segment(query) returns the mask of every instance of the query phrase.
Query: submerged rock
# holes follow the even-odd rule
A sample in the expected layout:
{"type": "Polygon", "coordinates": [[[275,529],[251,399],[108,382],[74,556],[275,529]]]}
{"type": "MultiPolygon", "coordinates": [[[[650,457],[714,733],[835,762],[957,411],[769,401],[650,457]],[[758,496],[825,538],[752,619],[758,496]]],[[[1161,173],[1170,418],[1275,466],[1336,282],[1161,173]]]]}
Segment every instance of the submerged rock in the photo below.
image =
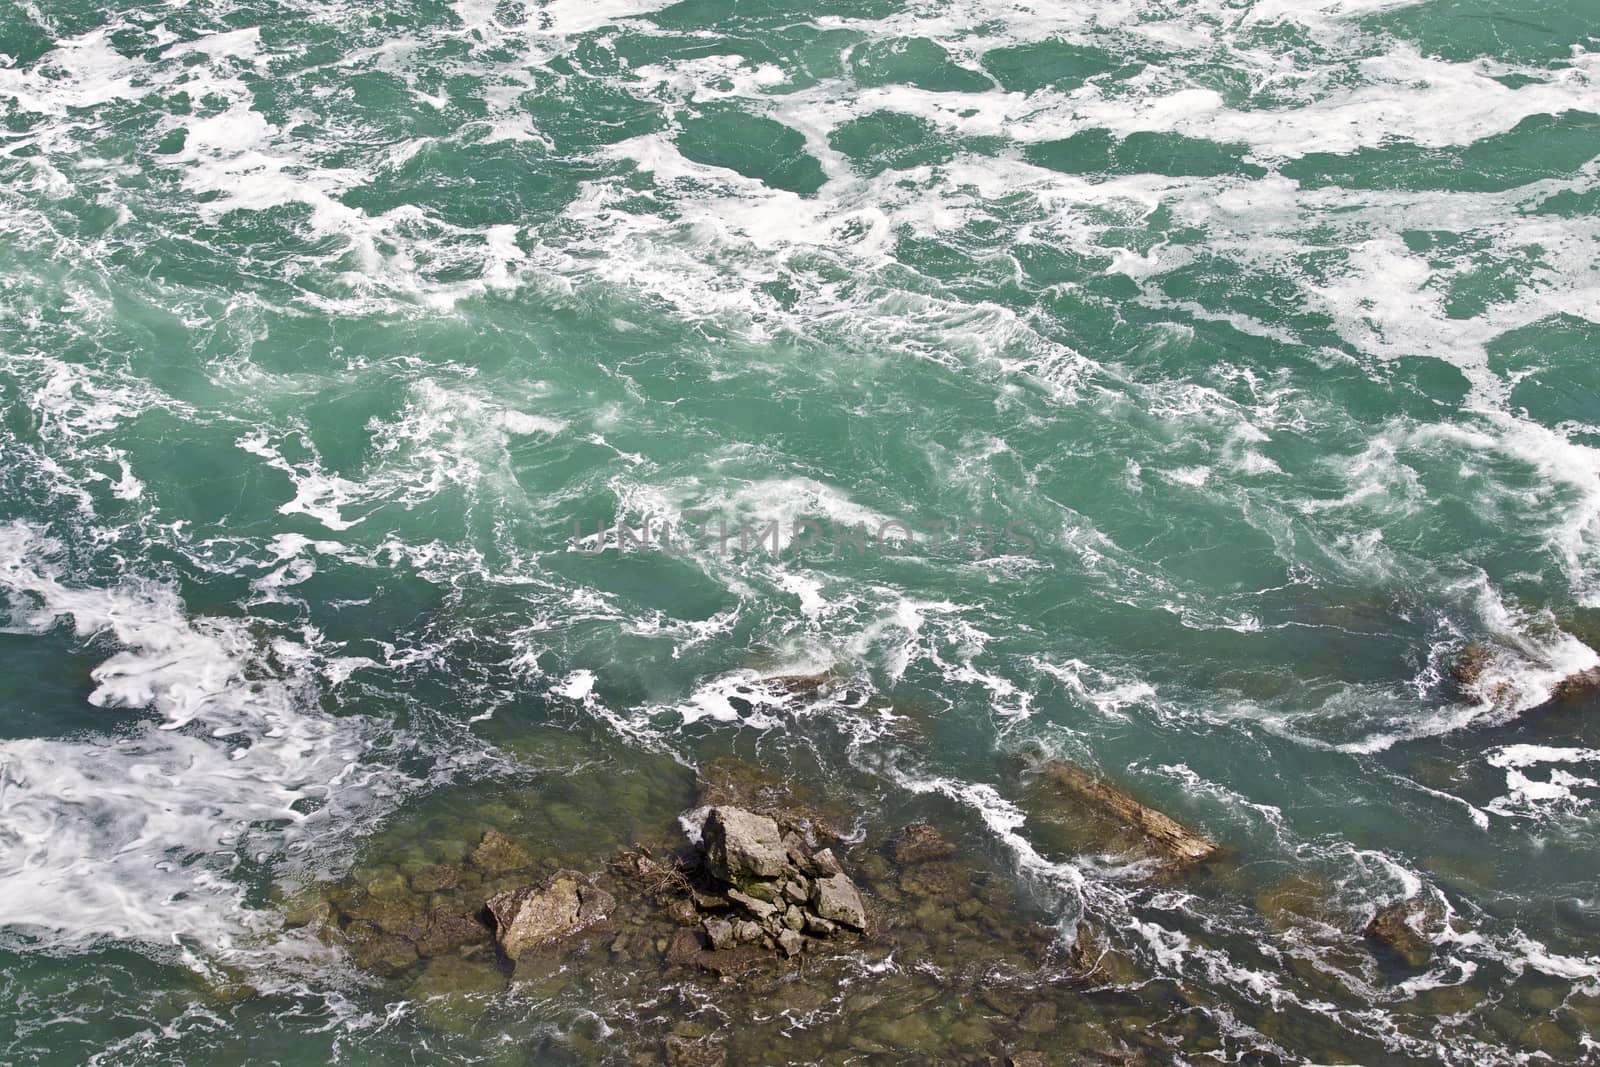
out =
{"type": "Polygon", "coordinates": [[[491,940],[491,932],[486,925],[473,916],[455,913],[445,909],[436,909],[428,915],[415,942],[418,954],[425,958],[442,955],[469,945],[485,944],[491,940]]]}
{"type": "Polygon", "coordinates": [[[712,1042],[675,1035],[666,1037],[665,1048],[667,1067],[725,1067],[727,1060],[726,1050],[719,1044],[712,1042]]]}
{"type": "Polygon", "coordinates": [[[605,921],[615,906],[614,898],[582,875],[572,871],[561,871],[543,883],[499,894],[488,901],[487,908],[495,924],[495,939],[504,954],[514,962],[528,952],[572,936],[605,921]]]}
{"type": "Polygon", "coordinates": [[[1436,901],[1412,898],[1380,908],[1366,928],[1367,936],[1384,945],[1412,969],[1419,970],[1425,968],[1432,958],[1433,950],[1431,935],[1442,931],[1444,918],[1443,909],[1436,901]]]}
{"type": "Polygon", "coordinates": [[[403,936],[387,933],[370,921],[360,920],[350,924],[345,931],[346,944],[352,960],[360,967],[383,976],[394,976],[417,963],[420,958],[414,943],[403,936]]]}
{"type": "Polygon", "coordinates": [[[1576,673],[1564,679],[1553,688],[1551,696],[1553,700],[1562,701],[1575,699],[1591,693],[1600,688],[1600,667],[1576,673]]]}
{"type": "Polygon", "coordinates": [[[908,896],[921,898],[951,896],[961,888],[963,879],[955,867],[948,863],[940,862],[927,862],[910,866],[900,877],[897,884],[900,890],[908,896]]]}
{"type": "Polygon", "coordinates": [[[667,949],[667,962],[672,965],[702,969],[720,976],[737,974],[755,967],[770,958],[769,950],[757,944],[741,944],[729,949],[716,950],[710,947],[703,935],[691,929],[684,928],[679,930],[667,949]]]}
{"type": "MultiPolygon", "coordinates": [[[[1498,647],[1487,641],[1474,641],[1466,645],[1451,664],[1450,673],[1461,696],[1498,705],[1508,705],[1518,698],[1518,688],[1510,679],[1521,667],[1532,666],[1547,669],[1551,666],[1538,652],[1516,645],[1498,647]],[[1502,669],[1490,671],[1499,663],[1502,669]]],[[[1600,690],[1600,668],[1590,668],[1566,676],[1552,686],[1548,703],[1576,700],[1600,690]]]]}
{"type": "Polygon", "coordinates": [[[285,928],[311,927],[320,928],[332,922],[335,912],[323,886],[312,885],[304,887],[284,898],[280,905],[280,912],[285,928]]]}
{"type": "Polygon", "coordinates": [[[903,865],[926,862],[944,858],[954,853],[956,849],[935,827],[925,823],[918,823],[906,827],[895,840],[893,851],[895,861],[903,865]]]}
{"type": "Polygon", "coordinates": [[[1473,691],[1478,685],[1484,673],[1495,657],[1494,651],[1487,643],[1475,641],[1467,644],[1457,656],[1451,666],[1451,676],[1459,688],[1464,691],[1473,691]]]}
{"type": "Polygon", "coordinates": [[[445,864],[431,864],[416,870],[409,879],[410,888],[417,893],[432,893],[454,889],[460,881],[460,870],[456,866],[445,864]]]}
{"type": "Polygon", "coordinates": [[[531,866],[533,861],[529,853],[506,835],[497,830],[491,829],[484,834],[479,844],[469,856],[470,863],[482,871],[493,874],[525,869],[531,866]]]}
{"type": "Polygon", "coordinates": [[[1169,816],[1140,802],[1124,791],[1086,770],[1063,760],[1049,760],[1040,769],[1041,776],[1076,800],[1086,805],[1093,814],[1132,832],[1140,845],[1159,858],[1178,864],[1188,864],[1208,860],[1219,851],[1219,846],[1208,838],[1191,831],[1169,816]]]}
{"type": "Polygon", "coordinates": [[[447,955],[429,961],[410,984],[409,995],[419,1003],[420,1014],[429,1025],[448,1030],[461,1029],[481,1016],[494,996],[506,988],[506,976],[492,958],[485,961],[470,961],[454,955],[447,955]]]}
{"type": "Polygon", "coordinates": [[[1275,932],[1281,933],[1309,924],[1318,924],[1332,928],[1340,925],[1339,913],[1335,903],[1336,890],[1332,882],[1322,875],[1309,871],[1299,871],[1258,890],[1255,895],[1255,907],[1275,932]]]}
{"type": "Polygon", "coordinates": [[[1058,1008],[1046,1000],[1029,1005],[1019,1016],[1017,1026],[1026,1032],[1036,1034],[1048,1033],[1056,1027],[1058,1016],[1058,1008]]]}

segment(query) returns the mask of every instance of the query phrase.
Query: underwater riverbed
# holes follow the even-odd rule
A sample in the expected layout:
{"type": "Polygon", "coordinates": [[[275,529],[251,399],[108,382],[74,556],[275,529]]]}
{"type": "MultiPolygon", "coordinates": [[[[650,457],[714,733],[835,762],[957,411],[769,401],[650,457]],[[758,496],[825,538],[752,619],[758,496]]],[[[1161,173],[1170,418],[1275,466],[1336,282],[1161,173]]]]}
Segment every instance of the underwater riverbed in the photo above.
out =
{"type": "Polygon", "coordinates": [[[723,0],[83,3],[0,3],[0,1061],[24,1063],[1164,1063],[1565,1064],[1600,1060],[1600,376],[1600,37],[1580,0],[1088,0],[1084,3],[723,0]],[[729,899],[697,837],[715,805],[749,808],[806,839],[767,888],[783,909],[736,947],[713,944],[769,909],[729,899]],[[539,959],[509,959],[485,903],[568,872],[611,907],[539,959]],[[833,862],[864,902],[861,929],[822,914],[833,862]]]}

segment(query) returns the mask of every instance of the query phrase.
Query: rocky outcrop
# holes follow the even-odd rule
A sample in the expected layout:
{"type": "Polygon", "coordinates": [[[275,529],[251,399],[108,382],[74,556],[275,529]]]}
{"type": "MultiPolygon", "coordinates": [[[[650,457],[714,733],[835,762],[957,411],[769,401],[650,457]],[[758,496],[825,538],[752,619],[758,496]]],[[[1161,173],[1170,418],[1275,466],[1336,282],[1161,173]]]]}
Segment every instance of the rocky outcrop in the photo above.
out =
{"type": "Polygon", "coordinates": [[[808,839],[834,839],[840,836],[837,827],[846,812],[822,808],[794,795],[794,783],[740,761],[725,758],[708,761],[699,772],[696,808],[732,807],[778,820],[808,839]]]}
{"type": "Polygon", "coordinates": [[[516,961],[528,952],[544,948],[603,923],[616,905],[614,897],[580,874],[563,870],[542,883],[498,894],[487,902],[487,910],[494,922],[496,943],[507,958],[516,961]]]}
{"type": "MultiPolygon", "coordinates": [[[[1487,641],[1473,641],[1464,646],[1451,664],[1450,673],[1460,696],[1466,699],[1507,706],[1519,698],[1519,689],[1510,679],[1521,670],[1529,667],[1547,669],[1551,666],[1537,651],[1514,644],[1498,646],[1487,641]]],[[[1600,668],[1591,668],[1568,675],[1555,683],[1550,692],[1548,703],[1568,702],[1588,696],[1600,689],[1600,668]]]]}
{"type": "Polygon", "coordinates": [[[1213,840],[1188,829],[1174,819],[1140,802],[1124,791],[1086,770],[1062,760],[1049,760],[1040,769],[1040,776],[1076,801],[1091,809],[1091,813],[1131,831],[1140,845],[1156,857],[1175,864],[1188,864],[1208,860],[1220,850],[1213,840]]]}
{"type": "Polygon", "coordinates": [[[1590,694],[1600,689],[1600,667],[1572,674],[1560,682],[1552,689],[1552,700],[1559,701],[1573,700],[1590,694]]]}
{"type": "Polygon", "coordinates": [[[731,805],[717,805],[707,812],[701,827],[701,853],[668,865],[639,850],[617,866],[644,881],[669,916],[690,928],[678,932],[667,955],[672,964],[702,968],[721,975],[737,973],[768,959],[797,957],[815,941],[857,937],[868,928],[868,913],[860,890],[844,871],[831,849],[818,846],[814,825],[804,818],[757,813],[731,805]]]}
{"type": "Polygon", "coordinates": [[[1422,970],[1431,961],[1433,952],[1432,936],[1443,931],[1444,911],[1436,901],[1411,898],[1379,909],[1366,928],[1367,936],[1382,945],[1411,969],[1422,970]]]}

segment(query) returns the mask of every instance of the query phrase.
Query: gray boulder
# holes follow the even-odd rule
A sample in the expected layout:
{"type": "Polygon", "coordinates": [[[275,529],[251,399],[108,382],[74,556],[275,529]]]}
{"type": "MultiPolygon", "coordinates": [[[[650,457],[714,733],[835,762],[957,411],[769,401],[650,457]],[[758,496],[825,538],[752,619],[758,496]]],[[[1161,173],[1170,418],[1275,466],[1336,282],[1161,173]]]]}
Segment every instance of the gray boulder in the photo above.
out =
{"type": "Polygon", "coordinates": [[[789,860],[778,825],[774,819],[737,808],[724,806],[712,808],[705,821],[702,833],[707,857],[715,874],[723,881],[739,886],[746,886],[757,880],[772,880],[781,877],[789,860]]]}
{"type": "Polygon", "coordinates": [[[728,892],[729,899],[739,905],[759,921],[764,921],[779,911],[778,905],[769,901],[747,895],[734,888],[728,892]]]}
{"type": "Polygon", "coordinates": [[[858,889],[846,875],[840,873],[829,877],[816,879],[812,886],[813,911],[822,919],[852,927],[858,930],[865,930],[867,924],[865,909],[858,889]]]}
{"type": "Polygon", "coordinates": [[[732,949],[737,943],[734,931],[734,924],[724,919],[710,918],[705,920],[704,927],[713,949],[719,950],[732,949]]]}

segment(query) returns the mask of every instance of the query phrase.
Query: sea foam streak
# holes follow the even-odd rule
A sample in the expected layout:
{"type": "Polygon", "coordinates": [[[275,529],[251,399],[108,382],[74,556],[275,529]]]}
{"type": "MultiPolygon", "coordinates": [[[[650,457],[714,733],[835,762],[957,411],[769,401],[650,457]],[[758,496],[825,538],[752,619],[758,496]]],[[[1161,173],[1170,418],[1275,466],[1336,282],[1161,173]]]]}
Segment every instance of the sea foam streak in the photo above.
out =
{"type": "Polygon", "coordinates": [[[404,778],[363,762],[366,743],[360,721],[332,719],[312,710],[312,680],[291,670],[253,678],[269,655],[292,661],[304,648],[283,640],[263,648],[243,618],[189,618],[171,588],[131,576],[112,587],[79,586],[66,581],[53,559],[56,547],[41,530],[17,522],[0,528],[0,588],[11,605],[11,632],[45,635],[67,620],[79,641],[107,641],[120,649],[95,668],[90,703],[103,708],[150,709],[161,718],[159,725],[140,715],[101,737],[16,739],[0,743],[0,924],[53,944],[81,945],[103,936],[226,949],[247,931],[274,924],[241,907],[247,888],[234,874],[248,860],[318,848],[323,862],[338,820],[358,821],[364,809],[403,785],[404,778]]]}

